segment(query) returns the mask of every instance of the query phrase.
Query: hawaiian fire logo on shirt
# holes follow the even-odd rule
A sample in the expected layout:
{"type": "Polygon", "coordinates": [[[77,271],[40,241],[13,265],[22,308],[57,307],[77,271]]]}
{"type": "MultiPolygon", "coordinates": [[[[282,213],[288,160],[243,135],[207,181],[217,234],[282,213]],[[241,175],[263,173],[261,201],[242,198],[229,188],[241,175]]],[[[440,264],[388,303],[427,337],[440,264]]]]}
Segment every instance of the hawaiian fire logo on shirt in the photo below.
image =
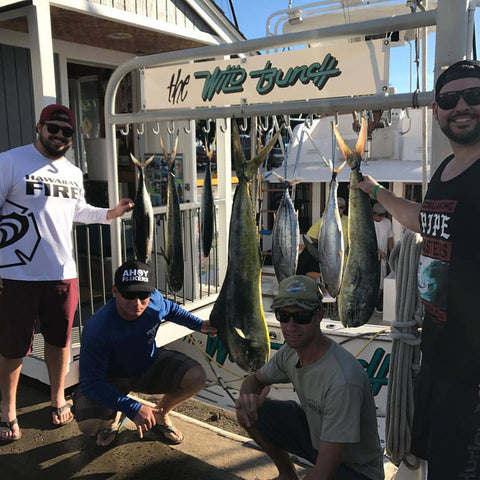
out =
{"type": "Polygon", "coordinates": [[[0,268],[24,265],[32,260],[33,257],[40,241],[40,235],[34,214],[26,207],[16,204],[7,200],[6,202],[14,206],[16,209],[7,215],[0,215],[0,250],[8,246],[14,245],[12,248],[2,251],[0,268]],[[33,230],[33,234],[26,235],[31,230],[33,230]]]}

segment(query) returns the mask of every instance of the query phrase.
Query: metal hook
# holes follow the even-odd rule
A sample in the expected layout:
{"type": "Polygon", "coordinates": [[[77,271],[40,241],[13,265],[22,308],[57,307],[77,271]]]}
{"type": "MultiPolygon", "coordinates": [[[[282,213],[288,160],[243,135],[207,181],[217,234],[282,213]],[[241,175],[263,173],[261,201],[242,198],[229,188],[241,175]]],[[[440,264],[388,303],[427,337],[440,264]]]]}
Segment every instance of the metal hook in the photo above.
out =
{"type": "Polygon", "coordinates": [[[366,115],[369,122],[374,122],[374,115],[372,110],[368,110],[366,115]]]}
{"type": "Polygon", "coordinates": [[[386,120],[386,124],[389,128],[392,124],[392,109],[390,109],[387,111],[386,120]]]}
{"type": "Polygon", "coordinates": [[[173,134],[175,131],[175,124],[172,120],[171,122],[169,121],[167,125],[167,130],[169,134],[173,134]]]}
{"type": "Polygon", "coordinates": [[[139,128],[136,129],[137,135],[143,135],[144,133],[144,124],[142,121],[141,126],[141,130],[137,129],[139,128]]]}
{"type": "Polygon", "coordinates": [[[305,126],[309,129],[311,129],[313,124],[313,114],[311,114],[307,116],[305,120],[305,126]]]}
{"type": "Polygon", "coordinates": [[[248,127],[247,119],[245,116],[243,119],[243,123],[244,124],[240,125],[240,130],[244,133],[246,132],[248,127]]]}
{"type": "Polygon", "coordinates": [[[226,133],[227,131],[227,127],[228,127],[227,123],[227,119],[225,118],[223,119],[224,125],[219,125],[219,127],[222,133],[226,133]]]}
{"type": "Polygon", "coordinates": [[[267,115],[265,118],[266,122],[264,124],[262,121],[262,117],[260,117],[260,121],[259,123],[262,130],[262,131],[267,132],[269,129],[269,118],[267,115]]]}
{"type": "Polygon", "coordinates": [[[337,111],[334,115],[334,124],[337,128],[339,124],[339,115],[337,111]]]}
{"type": "Polygon", "coordinates": [[[156,135],[158,135],[160,132],[160,127],[159,122],[156,122],[156,124],[155,129],[153,126],[152,128],[152,132],[156,135]]]}
{"type": "MultiPolygon", "coordinates": [[[[192,130],[191,126],[188,128],[184,126],[183,129],[186,134],[190,134],[192,130]]],[[[187,121],[187,124],[190,125],[190,121],[187,121]]]]}
{"type": "Polygon", "coordinates": [[[129,124],[126,124],[124,129],[121,129],[120,131],[122,135],[127,136],[129,133],[129,124]]]}
{"type": "Polygon", "coordinates": [[[211,119],[208,119],[206,125],[207,125],[206,127],[202,127],[202,131],[207,134],[210,133],[211,121],[211,119]]]}

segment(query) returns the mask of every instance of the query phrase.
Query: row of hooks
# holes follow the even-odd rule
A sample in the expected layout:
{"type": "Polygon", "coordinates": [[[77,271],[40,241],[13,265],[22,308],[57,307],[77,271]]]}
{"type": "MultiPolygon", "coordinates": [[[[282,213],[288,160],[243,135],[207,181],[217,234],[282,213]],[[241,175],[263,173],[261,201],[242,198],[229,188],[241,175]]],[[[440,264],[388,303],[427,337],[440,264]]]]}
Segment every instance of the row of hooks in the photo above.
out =
{"type": "MultiPolygon", "coordinates": [[[[274,128],[276,122],[273,119],[271,127],[270,124],[270,117],[266,116],[267,117],[259,117],[258,127],[264,132],[268,132],[274,128]]],[[[310,113],[305,119],[300,118],[296,120],[304,120],[305,126],[309,129],[313,127],[314,114],[310,113]]],[[[248,130],[248,121],[246,117],[244,117],[239,125],[239,129],[244,133],[248,130]]],[[[202,131],[206,134],[210,133],[212,119],[207,119],[206,126],[202,126],[202,131]]],[[[169,121],[167,125],[167,130],[169,134],[173,134],[175,131],[175,121],[169,121]]],[[[392,122],[392,110],[386,110],[386,125],[390,126],[392,122]]],[[[369,121],[374,121],[374,112],[371,110],[367,110],[365,115],[369,121]]],[[[160,126],[159,122],[156,122],[154,127],[152,127],[152,132],[157,136],[160,132],[160,126]]],[[[223,119],[223,125],[218,126],[223,134],[227,132],[227,119],[223,119]]],[[[140,128],[136,128],[136,133],[140,136],[145,133],[144,123],[140,123],[140,128]]],[[[129,134],[130,128],[129,124],[127,124],[119,131],[125,136],[129,134]]],[[[337,127],[339,123],[339,113],[334,113],[334,123],[337,127]]],[[[290,115],[283,115],[286,124],[290,125],[290,115]]],[[[190,134],[192,129],[184,126],[183,129],[186,134],[190,134]]],[[[353,112],[354,118],[358,118],[359,112],[353,112]]]]}

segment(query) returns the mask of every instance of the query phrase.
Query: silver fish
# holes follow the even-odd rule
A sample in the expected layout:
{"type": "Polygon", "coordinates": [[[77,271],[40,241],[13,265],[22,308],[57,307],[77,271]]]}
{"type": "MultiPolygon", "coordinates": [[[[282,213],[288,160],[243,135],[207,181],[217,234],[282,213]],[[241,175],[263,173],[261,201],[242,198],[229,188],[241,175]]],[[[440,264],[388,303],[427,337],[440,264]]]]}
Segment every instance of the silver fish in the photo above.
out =
{"type": "Polygon", "coordinates": [[[162,140],[160,136],[160,144],[165,156],[167,163],[168,172],[167,181],[167,200],[166,225],[165,250],[160,249],[166,263],[168,285],[172,291],[177,292],[183,287],[184,275],[184,268],[183,245],[180,207],[174,172],[176,154],[178,142],[178,134],[177,134],[172,152],[168,153],[165,148],[162,140]]]}
{"type": "Polygon", "coordinates": [[[133,244],[135,255],[137,260],[146,263],[150,262],[153,242],[153,210],[149,194],[145,185],[145,176],[144,172],[146,167],[150,164],[154,157],[152,156],[142,163],[130,154],[132,161],[139,171],[136,194],[132,216],[133,238],[133,244]]]}
{"type": "Polygon", "coordinates": [[[299,238],[300,234],[297,215],[288,190],[289,185],[293,185],[300,182],[298,181],[290,182],[274,172],[275,177],[284,184],[284,192],[275,216],[272,234],[272,257],[276,277],[279,282],[288,277],[294,275],[296,271],[298,258],[299,238]]]}
{"type": "MultiPolygon", "coordinates": [[[[355,327],[365,324],[370,319],[375,307],[378,297],[380,270],[376,236],[369,196],[360,189],[351,190],[349,196],[349,213],[348,217],[349,253],[344,273],[338,302],[339,316],[344,326],[355,327]]],[[[355,185],[363,179],[360,170],[367,133],[364,118],[362,123],[358,139],[353,152],[345,143],[335,126],[334,129],[338,144],[351,170],[350,185],[355,185]]]]}
{"type": "Polygon", "coordinates": [[[335,170],[332,160],[329,160],[329,164],[332,174],[329,197],[323,215],[318,237],[319,260],[320,268],[325,286],[332,297],[336,297],[339,293],[341,284],[344,260],[344,243],[342,229],[341,219],[338,208],[337,194],[338,186],[337,175],[346,163],[344,162],[335,170]]]}
{"type": "Polygon", "coordinates": [[[247,162],[242,151],[238,125],[233,121],[233,146],[236,171],[239,182],[236,188],[233,201],[229,232],[228,263],[226,275],[218,298],[210,315],[210,322],[216,328],[221,341],[239,367],[247,371],[256,371],[268,360],[270,348],[267,326],[263,309],[260,286],[262,262],[254,210],[249,188],[249,182],[270,151],[277,140],[280,132],[278,132],[263,150],[254,158],[247,162]]]}

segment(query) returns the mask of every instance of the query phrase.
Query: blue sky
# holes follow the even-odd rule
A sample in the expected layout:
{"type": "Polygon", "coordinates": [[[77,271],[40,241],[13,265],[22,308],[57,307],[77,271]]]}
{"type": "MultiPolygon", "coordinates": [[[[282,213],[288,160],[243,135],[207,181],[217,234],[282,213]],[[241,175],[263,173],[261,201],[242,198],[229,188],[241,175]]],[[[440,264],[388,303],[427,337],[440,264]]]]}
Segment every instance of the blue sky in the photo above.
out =
{"type": "MultiPolygon", "coordinates": [[[[240,29],[247,39],[263,37],[266,35],[266,22],[270,14],[288,7],[288,0],[233,0],[240,29]]],[[[392,48],[391,55],[390,83],[397,88],[397,92],[401,93],[410,91],[410,51],[408,46],[392,48]]],[[[428,67],[429,77],[428,88],[432,89],[433,66],[435,35],[430,33],[428,45],[428,67]]],[[[215,0],[219,7],[231,18],[230,8],[228,0],[215,0]]],[[[293,7],[308,3],[314,0],[293,0],[293,7]]],[[[412,80],[414,90],[416,86],[416,75],[412,80]]],[[[476,26],[478,22],[478,12],[476,15],[476,26]]],[[[478,25],[477,32],[480,32],[478,25]]],[[[477,49],[479,48],[477,40],[477,49]]]]}

